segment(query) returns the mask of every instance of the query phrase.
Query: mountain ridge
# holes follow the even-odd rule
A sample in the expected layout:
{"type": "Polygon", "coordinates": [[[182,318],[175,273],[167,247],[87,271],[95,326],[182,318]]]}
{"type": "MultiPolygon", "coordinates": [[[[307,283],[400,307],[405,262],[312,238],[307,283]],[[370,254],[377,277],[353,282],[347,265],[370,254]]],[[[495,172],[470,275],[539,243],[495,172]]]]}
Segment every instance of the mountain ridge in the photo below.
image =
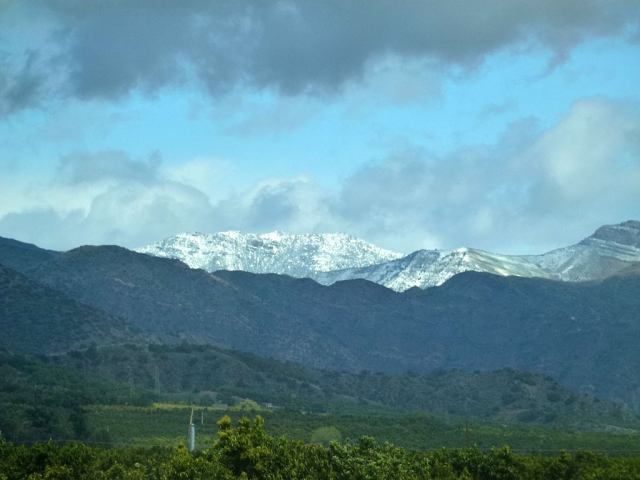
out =
{"type": "Polygon", "coordinates": [[[345,268],[366,266],[401,257],[401,254],[382,249],[360,239],[341,233],[295,235],[278,231],[260,235],[231,231],[213,234],[191,233],[183,233],[161,241],[156,244],[136,249],[134,251],[161,257],[178,259],[193,268],[201,268],[210,272],[218,270],[240,270],[255,273],[274,273],[285,274],[297,277],[309,277],[309,273],[337,270],[345,268]]]}
{"type": "Polygon", "coordinates": [[[640,383],[631,372],[640,369],[640,355],[636,347],[640,337],[637,313],[640,309],[640,272],[635,270],[600,281],[572,283],[546,279],[501,276],[469,271],[457,275],[438,287],[397,292],[363,279],[337,282],[327,287],[309,279],[273,274],[256,274],[240,271],[218,271],[213,274],[189,267],[177,260],[157,258],[116,247],[85,247],[65,253],[29,271],[30,276],[70,297],[124,319],[144,333],[167,342],[189,341],[230,347],[314,367],[336,370],[401,372],[411,370],[424,374],[436,369],[491,370],[508,366],[550,375],[571,388],[640,407],[640,383]]]}
{"type": "Polygon", "coordinates": [[[404,255],[380,249],[364,241],[340,234],[292,235],[277,232],[261,235],[226,232],[215,234],[181,234],[135,250],[140,253],[181,260],[191,267],[213,272],[217,270],[240,270],[256,273],[273,273],[290,275],[299,278],[311,278],[327,286],[339,281],[360,278],[375,282],[397,291],[403,291],[413,287],[426,288],[440,285],[453,276],[466,271],[479,271],[500,275],[546,278],[573,282],[603,279],[640,260],[640,222],[631,220],[620,224],[602,226],[593,234],[574,245],[557,249],[538,255],[502,255],[471,248],[461,248],[453,250],[420,250],[404,255]],[[323,262],[319,265],[315,257],[320,251],[323,262]],[[339,239],[343,241],[319,241],[319,239],[339,239]],[[288,238],[288,244],[277,242],[288,238]]]}

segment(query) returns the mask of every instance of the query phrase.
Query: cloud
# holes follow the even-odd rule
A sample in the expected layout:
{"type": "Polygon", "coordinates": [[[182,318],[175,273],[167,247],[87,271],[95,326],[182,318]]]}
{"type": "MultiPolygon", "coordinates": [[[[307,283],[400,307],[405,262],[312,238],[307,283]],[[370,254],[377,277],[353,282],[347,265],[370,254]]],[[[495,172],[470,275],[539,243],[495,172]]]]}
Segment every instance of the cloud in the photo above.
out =
{"type": "Polygon", "coordinates": [[[260,98],[260,101],[248,102],[244,100],[237,99],[224,109],[229,118],[237,117],[226,130],[229,134],[244,136],[251,136],[269,133],[278,134],[293,131],[305,124],[320,110],[320,106],[317,102],[305,97],[298,96],[285,98],[269,99],[260,98]],[[240,103],[243,108],[238,108],[240,103]]]}
{"type": "Polygon", "coordinates": [[[277,230],[295,233],[306,233],[320,231],[336,231],[336,219],[332,217],[328,209],[330,203],[334,200],[332,192],[324,190],[305,174],[294,178],[270,178],[259,181],[248,190],[234,195],[215,205],[216,217],[220,222],[220,226],[224,229],[262,233],[277,230]]]}
{"type": "Polygon", "coordinates": [[[68,211],[52,208],[36,208],[21,212],[10,213],[0,218],[0,229],[2,235],[36,244],[40,246],[53,249],[64,250],[87,244],[115,244],[130,247],[145,245],[182,231],[206,230],[207,224],[199,224],[198,219],[210,219],[212,214],[211,207],[206,196],[192,189],[186,188],[178,184],[166,184],[153,186],[138,184],[112,186],[95,196],[87,210],[79,209],[68,211]]]}
{"type": "Polygon", "coordinates": [[[350,177],[335,191],[322,189],[311,178],[271,179],[259,183],[251,189],[217,205],[216,209],[229,215],[224,224],[233,229],[262,232],[278,229],[297,232],[347,232],[393,250],[407,252],[420,248],[454,248],[466,246],[507,253],[540,253],[577,242],[603,224],[638,218],[640,198],[640,115],[638,108],[601,98],[588,98],[575,102],[564,118],[551,128],[543,129],[533,119],[512,123],[495,144],[465,146],[445,156],[435,156],[418,147],[407,146],[378,161],[364,166],[350,177]]]}
{"type": "Polygon", "coordinates": [[[586,198],[607,196],[608,192],[621,188],[625,191],[628,186],[639,186],[640,160],[640,119],[624,109],[621,105],[596,99],[584,99],[574,104],[571,114],[566,117],[554,128],[545,133],[528,153],[531,157],[539,159],[548,185],[547,194],[569,202],[580,201],[586,198]]]}
{"type": "MultiPolygon", "coordinates": [[[[190,183],[176,179],[178,170],[161,168],[161,161],[158,154],[151,154],[146,161],[136,160],[119,151],[102,151],[94,153],[80,152],[60,158],[55,178],[35,185],[29,181],[20,188],[14,187],[9,194],[19,196],[23,207],[13,204],[13,210],[0,217],[0,229],[2,235],[27,241],[49,248],[65,250],[84,244],[117,244],[129,247],[144,245],[181,231],[210,230],[215,214],[209,197],[190,183]]],[[[183,172],[193,171],[187,165],[183,172]]]]}
{"type": "Polygon", "coordinates": [[[147,162],[133,160],[122,151],[108,150],[93,154],[78,152],[63,156],[58,164],[56,181],[73,185],[87,184],[112,180],[126,180],[143,183],[156,182],[158,175],[158,168],[161,162],[160,156],[157,152],[150,155],[147,162]]]}
{"type": "Polygon", "coordinates": [[[498,116],[510,111],[517,107],[517,103],[513,100],[509,100],[498,104],[493,103],[486,106],[480,111],[479,116],[482,120],[490,117],[498,116]]]}
{"type": "Polygon", "coordinates": [[[409,62],[425,60],[429,66],[472,68],[480,64],[488,54],[517,45],[543,45],[559,63],[569,55],[572,48],[588,38],[606,36],[637,29],[640,18],[640,5],[634,0],[578,0],[563,1],[495,0],[480,2],[470,0],[442,1],[409,0],[401,3],[376,0],[366,2],[330,0],[312,2],[289,0],[266,2],[254,0],[189,1],[72,2],[58,0],[27,7],[16,1],[1,3],[0,8],[27,26],[47,19],[48,36],[31,34],[29,45],[10,44],[0,48],[8,57],[24,59],[13,63],[0,78],[0,107],[5,114],[39,104],[45,92],[85,99],[95,98],[118,99],[135,90],[152,93],[164,87],[196,86],[215,96],[246,87],[259,90],[268,88],[287,96],[314,94],[324,96],[338,93],[350,82],[362,82],[370,70],[390,57],[409,62]]]}
{"type": "Polygon", "coordinates": [[[266,178],[245,189],[215,196],[216,188],[208,189],[211,184],[224,183],[228,172],[223,161],[197,159],[178,167],[165,167],[152,155],[150,160],[135,160],[118,151],[77,154],[61,159],[57,180],[27,195],[22,211],[14,202],[12,210],[0,218],[0,234],[51,248],[71,248],[83,243],[115,243],[134,248],[183,231],[213,232],[235,230],[259,233],[278,230],[296,233],[346,232],[395,251],[408,252],[421,248],[454,248],[466,246],[502,253],[540,253],[581,240],[602,225],[638,218],[640,201],[640,107],[600,98],[588,98],[575,102],[569,112],[555,125],[544,130],[532,119],[511,124],[495,144],[466,146],[444,156],[435,156],[417,147],[407,146],[359,169],[336,189],[325,189],[307,175],[288,178],[266,178]]]}
{"type": "Polygon", "coordinates": [[[352,228],[367,238],[397,249],[406,251],[410,244],[443,248],[470,246],[501,252],[522,253],[542,253],[548,249],[576,242],[604,223],[614,223],[638,217],[640,200],[640,116],[637,106],[625,105],[600,98],[578,100],[567,115],[556,125],[543,132],[532,120],[513,124],[495,145],[481,145],[462,148],[445,157],[433,158],[418,149],[400,152],[379,163],[367,166],[348,179],[340,194],[337,215],[347,220],[352,228]]]}
{"type": "Polygon", "coordinates": [[[163,166],[160,170],[161,175],[168,180],[192,187],[202,192],[208,196],[212,202],[220,201],[229,197],[234,191],[234,185],[239,184],[241,173],[233,165],[230,161],[216,158],[205,158],[199,157],[177,166],[163,166]]]}

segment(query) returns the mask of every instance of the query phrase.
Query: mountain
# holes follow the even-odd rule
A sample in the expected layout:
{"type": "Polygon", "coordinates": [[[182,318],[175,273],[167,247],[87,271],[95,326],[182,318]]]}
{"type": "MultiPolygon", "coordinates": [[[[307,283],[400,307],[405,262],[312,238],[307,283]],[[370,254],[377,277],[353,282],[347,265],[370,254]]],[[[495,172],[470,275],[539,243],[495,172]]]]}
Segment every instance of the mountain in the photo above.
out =
{"type": "Polygon", "coordinates": [[[423,289],[440,285],[453,276],[468,271],[484,272],[498,275],[528,277],[553,278],[550,274],[532,260],[524,256],[512,256],[493,254],[481,250],[466,248],[461,248],[454,251],[420,250],[400,259],[389,261],[382,264],[356,269],[349,269],[321,273],[316,277],[318,282],[327,285],[340,281],[358,278],[374,282],[400,292],[416,287],[423,289]]]}
{"type": "MultiPolygon", "coordinates": [[[[258,353],[271,355],[275,351],[290,351],[303,347],[306,337],[300,332],[305,328],[304,320],[296,317],[281,318],[282,312],[272,308],[255,295],[238,288],[224,279],[199,269],[192,269],[178,260],[152,257],[115,246],[85,246],[66,252],[28,272],[31,278],[74,298],[78,301],[124,319],[144,332],[156,336],[166,342],[191,341],[231,345],[258,353]]],[[[288,296],[287,288],[281,288],[281,295],[288,296]]]]}
{"type": "Polygon", "coordinates": [[[21,242],[11,239],[0,237],[0,264],[21,272],[29,268],[49,260],[57,256],[60,252],[43,249],[31,244],[21,242]]]}
{"type": "Polygon", "coordinates": [[[379,249],[361,240],[339,234],[313,235],[266,234],[261,236],[231,232],[212,235],[196,234],[183,234],[137,250],[151,255],[179,259],[191,267],[213,272],[219,270],[241,270],[256,273],[272,273],[285,274],[300,278],[311,278],[327,286],[342,280],[365,279],[398,291],[404,291],[413,287],[425,288],[440,285],[455,275],[467,271],[475,271],[501,275],[544,278],[574,282],[603,279],[635,262],[640,262],[640,221],[628,221],[621,224],[600,227],[594,234],[575,245],[559,249],[540,255],[501,255],[470,248],[451,250],[419,250],[406,256],[379,249]]]}
{"type": "Polygon", "coordinates": [[[640,262],[640,221],[628,221],[617,225],[609,225],[599,228],[594,234],[580,242],[576,245],[556,250],[543,255],[530,257],[537,265],[551,273],[552,277],[567,281],[580,281],[593,280],[605,278],[629,266],[635,262],[640,262]]]}
{"type": "Polygon", "coordinates": [[[284,274],[296,277],[313,277],[316,273],[342,269],[363,267],[402,257],[401,254],[378,248],[362,240],[343,234],[314,234],[296,235],[278,232],[259,235],[236,232],[223,232],[215,234],[187,233],[174,236],[155,244],[138,249],[135,251],[159,257],[178,259],[192,268],[200,268],[209,272],[220,270],[240,270],[255,273],[271,273],[284,274]]]}
{"type": "Polygon", "coordinates": [[[228,346],[257,354],[333,370],[401,372],[411,370],[424,374],[436,369],[491,370],[508,367],[545,373],[574,389],[625,403],[640,410],[640,381],[634,373],[640,369],[640,325],[637,320],[640,309],[640,272],[634,269],[598,282],[575,283],[472,272],[459,273],[438,287],[397,292],[365,280],[342,281],[326,287],[310,279],[297,279],[283,275],[222,271],[213,274],[189,267],[177,260],[157,258],[116,247],[83,247],[64,253],[28,271],[30,276],[70,297],[124,319],[145,333],[169,341],[186,340],[228,346]]]}
{"type": "Polygon", "coordinates": [[[86,348],[94,342],[102,344],[119,343],[126,341],[141,341],[148,339],[126,325],[124,321],[94,308],[80,303],[55,290],[35,282],[18,272],[0,264],[0,346],[21,353],[50,353],[63,352],[75,348],[86,348]]]}
{"type": "Polygon", "coordinates": [[[451,251],[440,251],[420,250],[405,257],[369,267],[326,272],[315,277],[318,282],[328,285],[337,281],[358,278],[366,279],[380,284],[397,291],[403,291],[413,287],[425,288],[440,285],[455,275],[467,271],[485,272],[497,275],[543,278],[574,282],[604,279],[636,262],[640,262],[640,221],[628,221],[621,224],[600,227],[594,234],[575,245],[554,250],[545,254],[521,256],[495,254],[475,249],[463,248],[451,251]]]}

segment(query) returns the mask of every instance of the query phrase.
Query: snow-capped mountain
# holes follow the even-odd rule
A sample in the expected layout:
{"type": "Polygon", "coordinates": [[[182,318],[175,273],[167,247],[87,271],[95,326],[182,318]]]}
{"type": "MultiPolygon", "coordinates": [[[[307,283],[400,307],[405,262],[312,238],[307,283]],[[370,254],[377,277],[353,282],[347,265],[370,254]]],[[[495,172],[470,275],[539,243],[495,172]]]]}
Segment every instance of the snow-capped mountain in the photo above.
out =
{"type": "Polygon", "coordinates": [[[317,282],[328,285],[337,281],[358,278],[369,280],[397,291],[403,291],[413,287],[425,288],[440,285],[453,276],[466,271],[477,271],[506,276],[510,275],[530,277],[549,277],[542,268],[523,256],[508,256],[489,253],[481,250],[466,248],[461,248],[453,251],[419,250],[405,257],[374,266],[356,269],[348,269],[323,273],[317,276],[317,282]]]}
{"type": "Polygon", "coordinates": [[[578,281],[595,280],[607,277],[626,267],[631,263],[640,261],[640,221],[628,221],[617,225],[609,225],[599,228],[594,234],[575,245],[555,250],[542,255],[529,257],[539,266],[550,273],[551,277],[567,281],[578,281]]]}
{"type": "Polygon", "coordinates": [[[541,255],[512,256],[495,254],[475,249],[463,248],[451,251],[440,251],[420,250],[400,259],[390,261],[379,265],[356,269],[349,269],[324,273],[317,276],[317,281],[328,285],[340,280],[359,278],[366,279],[383,285],[397,291],[403,291],[413,287],[425,288],[442,284],[454,275],[467,271],[477,271],[495,274],[546,278],[567,281],[582,281],[603,279],[611,275],[635,262],[640,262],[640,222],[629,221],[618,225],[603,226],[592,235],[575,245],[554,250],[541,255]]]}
{"type": "Polygon", "coordinates": [[[210,272],[221,270],[240,270],[255,273],[272,273],[285,274],[296,277],[314,277],[317,273],[350,268],[359,268],[384,262],[402,257],[402,254],[384,250],[362,240],[343,234],[308,234],[298,235],[276,232],[261,235],[240,233],[232,231],[213,234],[189,233],[180,234],[157,243],[135,250],[138,252],[160,257],[179,259],[192,268],[200,268],[210,272]]]}
{"type": "Polygon", "coordinates": [[[227,232],[210,235],[202,234],[182,234],[137,250],[150,255],[180,259],[192,268],[201,268],[210,272],[218,270],[242,270],[255,273],[277,273],[312,278],[322,284],[329,285],[341,280],[364,279],[375,282],[397,291],[403,291],[413,287],[425,288],[440,285],[453,276],[466,271],[478,271],[507,276],[539,277],[567,281],[581,281],[602,279],[640,260],[640,221],[630,221],[617,225],[603,226],[592,235],[575,245],[559,249],[540,255],[517,256],[496,254],[469,248],[444,251],[434,250],[419,250],[406,256],[378,248],[364,241],[342,234],[294,235],[277,232],[263,235],[244,234],[237,232],[227,232]]]}

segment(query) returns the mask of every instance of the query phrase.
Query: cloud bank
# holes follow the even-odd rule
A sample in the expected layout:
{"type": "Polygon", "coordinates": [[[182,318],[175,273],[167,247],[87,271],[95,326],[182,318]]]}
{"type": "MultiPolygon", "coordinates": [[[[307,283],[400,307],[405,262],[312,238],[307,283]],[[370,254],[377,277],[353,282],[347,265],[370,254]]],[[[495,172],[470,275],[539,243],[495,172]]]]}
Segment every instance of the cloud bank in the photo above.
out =
{"type": "Polygon", "coordinates": [[[167,0],[149,2],[144,0],[76,2],[57,0],[27,3],[14,1],[0,3],[0,17],[4,18],[8,30],[30,25],[26,40],[17,45],[0,36],[0,112],[4,115],[45,104],[53,98],[118,99],[135,90],[152,94],[165,87],[194,87],[215,97],[241,88],[273,90],[285,96],[310,94],[324,96],[337,94],[350,82],[360,82],[371,69],[391,56],[409,61],[419,59],[430,61],[434,68],[460,67],[465,71],[479,66],[487,55],[502,49],[542,46],[552,53],[552,63],[563,62],[573,47],[588,39],[629,31],[629,37],[638,36],[640,5],[636,0],[538,0],[441,1],[410,0],[392,3],[385,0],[354,1],[326,0],[321,2],[236,0],[174,2],[167,0]]]}
{"type": "Polygon", "coordinates": [[[225,167],[213,160],[197,159],[179,169],[163,167],[160,156],[152,153],[147,159],[134,159],[119,151],[80,152],[60,158],[56,175],[41,191],[25,187],[23,194],[32,206],[34,197],[48,199],[37,206],[6,213],[0,220],[2,235],[56,249],[69,249],[84,243],[105,244],[114,243],[130,247],[142,246],[179,232],[239,230],[259,233],[278,229],[295,233],[340,231],[355,235],[381,246],[406,253],[421,248],[456,248],[462,246],[490,249],[502,253],[537,253],[579,241],[600,226],[600,218],[611,218],[611,223],[637,218],[637,207],[640,203],[640,109],[603,98],[580,99],[560,122],[545,131],[530,120],[511,125],[494,145],[479,145],[462,148],[444,157],[433,158],[418,147],[408,147],[361,168],[334,190],[323,188],[306,176],[264,179],[243,191],[216,196],[216,191],[206,187],[220,183],[225,167]],[[53,205],[66,205],[64,211],[53,205]]]}

